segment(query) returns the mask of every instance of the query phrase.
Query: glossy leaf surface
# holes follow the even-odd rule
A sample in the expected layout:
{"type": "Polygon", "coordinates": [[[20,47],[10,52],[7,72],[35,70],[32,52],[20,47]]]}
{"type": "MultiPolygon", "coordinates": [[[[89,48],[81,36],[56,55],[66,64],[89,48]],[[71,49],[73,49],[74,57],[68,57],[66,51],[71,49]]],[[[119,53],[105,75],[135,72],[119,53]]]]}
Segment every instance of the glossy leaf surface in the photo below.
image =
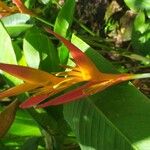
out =
{"type": "MultiPolygon", "coordinates": [[[[75,0],[69,0],[65,1],[65,2],[63,6],[59,12],[59,13],[56,19],[54,27],[54,31],[58,33],[62,36],[65,37],[67,36],[67,32],[72,23],[73,19],[73,17],[75,6],[75,0]]],[[[58,48],[59,56],[61,64],[66,64],[69,56],[69,52],[67,48],[63,45],[62,45],[58,48]]]]}
{"type": "MultiPolygon", "coordinates": [[[[149,143],[150,128],[148,127],[150,122],[150,110],[149,112],[150,106],[149,99],[139,92],[133,85],[129,85],[124,83],[125,84],[118,85],[110,88],[100,93],[94,95],[82,101],[64,105],[64,114],[66,119],[72,128],[80,142],[81,148],[84,150],[92,150],[102,149],[109,150],[118,150],[123,149],[125,150],[136,149],[136,148],[141,150],[145,149],[150,146],[149,143]]],[[[86,53],[101,70],[107,72],[114,72],[113,67],[102,57],[94,51],[85,43],[75,36],[73,36],[72,39],[73,43],[81,49],[86,51],[86,53]]]]}
{"type": "Polygon", "coordinates": [[[9,35],[13,36],[17,36],[21,33],[25,31],[33,26],[32,24],[25,24],[28,20],[29,22],[30,17],[29,15],[23,14],[15,14],[8,16],[1,19],[5,26],[9,34],[9,35]]]}
{"type": "MultiPolygon", "coordinates": [[[[12,43],[11,39],[5,28],[2,23],[1,21],[0,23],[0,32],[1,30],[0,39],[0,62],[13,64],[17,64],[16,56],[15,53],[12,43]]],[[[19,82],[17,78],[13,77],[6,73],[4,73],[8,79],[12,82],[12,81],[16,84],[20,83],[19,82]]]]}
{"type": "Polygon", "coordinates": [[[23,48],[25,56],[27,63],[30,67],[39,68],[39,67],[47,71],[55,71],[59,69],[59,62],[57,50],[54,46],[50,39],[45,35],[40,32],[40,30],[36,29],[31,29],[26,35],[23,42],[23,48]]]}
{"type": "Polygon", "coordinates": [[[73,20],[73,16],[75,7],[75,0],[69,0],[65,1],[65,2],[58,15],[56,19],[55,25],[54,27],[54,31],[60,34],[61,36],[66,37],[66,35],[67,31],[71,24],[73,20]]]}

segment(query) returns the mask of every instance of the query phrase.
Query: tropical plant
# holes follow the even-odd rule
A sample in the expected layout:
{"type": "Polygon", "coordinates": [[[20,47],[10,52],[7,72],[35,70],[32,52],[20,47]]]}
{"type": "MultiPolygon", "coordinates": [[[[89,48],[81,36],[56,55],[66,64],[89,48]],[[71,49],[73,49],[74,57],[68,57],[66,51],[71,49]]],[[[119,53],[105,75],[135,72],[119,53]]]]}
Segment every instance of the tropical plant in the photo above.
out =
{"type": "MultiPolygon", "coordinates": [[[[150,130],[149,126],[150,120],[150,103],[148,97],[141,93],[129,80],[132,80],[150,77],[150,73],[119,73],[111,63],[107,60],[97,51],[93,49],[73,32],[71,26],[73,22],[79,23],[84,30],[89,33],[92,33],[87,27],[81,24],[73,16],[75,9],[76,0],[67,0],[62,7],[57,0],[51,1],[47,0],[35,1],[26,0],[24,4],[21,0],[13,0],[14,5],[6,1],[0,3],[0,8],[2,8],[0,26],[0,90],[1,108],[0,121],[0,149],[6,150],[17,149],[25,150],[26,149],[34,150],[55,149],[61,150],[65,149],[102,150],[125,150],[136,149],[145,150],[150,148],[149,140],[150,130]],[[51,10],[54,6],[57,13],[53,14],[52,21],[46,16],[47,10],[51,10]],[[39,4],[42,4],[42,8],[39,4]]],[[[143,46],[144,52],[140,58],[147,60],[149,56],[144,45],[134,42],[144,36],[142,31],[149,33],[146,29],[148,29],[148,24],[145,20],[149,10],[146,6],[146,14],[143,9],[145,0],[141,5],[141,10],[137,9],[137,6],[130,3],[126,0],[125,2],[131,9],[135,7],[134,11],[136,11],[137,15],[134,22],[131,40],[132,46],[136,45],[136,56],[140,56],[142,52],[138,49],[138,45],[143,46]],[[140,34],[134,39],[135,33],[140,31],[140,34]],[[140,25],[145,22],[143,29],[140,25]]],[[[106,40],[102,45],[103,49],[108,46],[106,40]]]]}

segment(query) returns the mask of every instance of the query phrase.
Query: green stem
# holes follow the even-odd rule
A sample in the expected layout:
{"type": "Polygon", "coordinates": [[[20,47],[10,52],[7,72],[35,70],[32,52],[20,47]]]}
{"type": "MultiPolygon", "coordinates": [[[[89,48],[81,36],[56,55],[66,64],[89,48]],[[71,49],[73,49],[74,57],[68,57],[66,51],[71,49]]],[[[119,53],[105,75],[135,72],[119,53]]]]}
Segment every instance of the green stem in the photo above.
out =
{"type": "Polygon", "coordinates": [[[124,56],[134,60],[140,61],[146,64],[150,64],[150,59],[147,58],[137,54],[131,53],[122,53],[122,56],[124,56]]]}
{"type": "Polygon", "coordinates": [[[133,78],[131,79],[137,79],[150,78],[150,73],[145,73],[141,74],[137,74],[133,75],[133,78]]]}
{"type": "MultiPolygon", "coordinates": [[[[97,35],[93,32],[80,22],[74,17],[75,18],[73,18],[75,22],[79,24],[80,27],[82,28],[88,33],[93,36],[95,36],[97,35]]],[[[55,1],[54,3],[60,8],[62,8],[62,7],[59,3],[55,1]]]]}
{"type": "Polygon", "coordinates": [[[35,18],[46,25],[53,27],[54,27],[54,25],[45,20],[41,18],[36,16],[35,18]]]}
{"type": "Polygon", "coordinates": [[[114,80],[117,84],[117,82],[115,81],[123,82],[121,81],[126,81],[138,79],[150,78],[150,73],[144,73],[142,74],[123,74],[125,75],[121,74],[117,77],[119,78],[116,78],[116,81],[114,80]]]}
{"type": "Polygon", "coordinates": [[[83,24],[80,22],[75,18],[74,17],[74,21],[80,25],[80,27],[81,27],[88,33],[93,36],[96,36],[96,34],[89,29],[83,24]]]}

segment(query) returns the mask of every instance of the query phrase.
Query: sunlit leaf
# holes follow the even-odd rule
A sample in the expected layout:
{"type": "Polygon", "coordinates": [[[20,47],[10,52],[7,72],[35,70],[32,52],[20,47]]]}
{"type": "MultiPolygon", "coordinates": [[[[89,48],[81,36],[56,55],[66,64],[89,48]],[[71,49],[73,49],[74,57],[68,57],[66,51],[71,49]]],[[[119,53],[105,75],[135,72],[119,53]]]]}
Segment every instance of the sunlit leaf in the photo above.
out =
{"type": "Polygon", "coordinates": [[[17,36],[21,33],[32,27],[32,25],[30,24],[25,24],[28,20],[29,22],[30,17],[29,15],[23,14],[14,14],[6,17],[4,17],[1,19],[5,26],[8,32],[11,36],[17,36]]]}
{"type": "Polygon", "coordinates": [[[0,34],[1,32],[0,37],[0,62],[15,63],[16,65],[17,61],[16,63],[16,58],[12,44],[11,39],[9,35],[1,22],[0,23],[0,34]]]}
{"type": "MultiPolygon", "coordinates": [[[[0,62],[8,63],[13,64],[17,64],[16,57],[13,47],[11,39],[5,28],[1,22],[0,23],[0,34],[1,32],[0,37],[0,62]]],[[[12,82],[12,81],[16,84],[20,83],[19,82],[17,78],[16,80],[16,78],[4,73],[7,78],[12,82]]]]}
{"type": "Polygon", "coordinates": [[[30,9],[32,9],[35,4],[36,4],[37,0],[26,0],[25,2],[25,6],[30,9]]]}
{"type": "MultiPolygon", "coordinates": [[[[68,30],[71,25],[73,20],[73,16],[75,7],[75,0],[69,0],[65,1],[65,2],[58,15],[56,19],[54,27],[54,31],[60,34],[61,36],[66,37],[67,33],[68,30]]],[[[68,59],[69,53],[65,46],[63,45],[61,46],[60,46],[58,50],[61,64],[66,64],[68,59]]]]}
{"type": "Polygon", "coordinates": [[[27,111],[23,110],[19,110],[18,112],[17,110],[16,118],[8,133],[9,135],[20,136],[25,136],[23,137],[30,136],[41,136],[41,134],[37,124],[35,120],[33,120],[31,116],[27,111]]]}
{"type": "Polygon", "coordinates": [[[47,4],[52,1],[50,0],[42,0],[40,1],[44,4],[47,4]]]}
{"type": "Polygon", "coordinates": [[[16,14],[15,14],[2,18],[1,20],[4,24],[4,25],[8,26],[6,25],[13,25],[26,23],[28,20],[29,22],[30,16],[26,14],[22,14],[18,13],[16,14]]]}
{"type": "Polygon", "coordinates": [[[26,60],[28,65],[35,68],[39,68],[39,67],[49,72],[52,71],[52,72],[55,71],[59,70],[59,62],[58,55],[57,51],[51,41],[47,36],[43,34],[37,29],[31,29],[26,35],[23,42],[23,48],[26,60]]]}
{"type": "MultiPolygon", "coordinates": [[[[104,91],[89,97],[83,101],[73,103],[64,105],[64,114],[65,118],[68,122],[72,128],[79,141],[82,150],[97,150],[101,149],[110,150],[120,150],[124,149],[125,150],[138,149],[143,150],[150,146],[149,144],[150,142],[149,140],[150,130],[149,126],[150,122],[150,110],[149,112],[150,106],[149,99],[139,92],[133,85],[129,85],[124,83],[120,85],[110,88],[104,91]]],[[[72,37],[72,42],[82,50],[86,51],[86,53],[101,70],[107,72],[114,72],[112,65],[96,52],[91,49],[88,45],[75,36],[72,37]]]]}
{"type": "Polygon", "coordinates": [[[65,2],[58,15],[56,19],[55,25],[54,27],[54,31],[58,33],[64,37],[66,37],[66,35],[67,31],[71,24],[73,20],[73,16],[75,7],[75,0],[69,0],[65,1],[65,2]]]}
{"type": "Polygon", "coordinates": [[[143,10],[147,12],[148,17],[150,17],[150,1],[148,0],[139,0],[141,1],[137,0],[125,0],[126,5],[132,10],[137,12],[138,11],[143,10]]]}

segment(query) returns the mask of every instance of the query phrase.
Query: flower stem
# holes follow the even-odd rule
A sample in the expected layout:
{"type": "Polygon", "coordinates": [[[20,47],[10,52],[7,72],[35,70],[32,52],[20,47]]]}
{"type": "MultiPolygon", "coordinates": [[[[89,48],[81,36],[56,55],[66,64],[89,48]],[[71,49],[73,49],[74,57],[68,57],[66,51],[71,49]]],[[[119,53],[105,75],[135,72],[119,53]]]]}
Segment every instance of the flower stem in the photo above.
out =
{"type": "Polygon", "coordinates": [[[54,25],[47,21],[41,18],[36,16],[35,18],[46,25],[53,27],[54,27],[54,25]]]}
{"type": "Polygon", "coordinates": [[[145,73],[141,74],[137,74],[133,75],[133,79],[139,79],[146,78],[150,78],[150,73],[145,73]]]}
{"type": "Polygon", "coordinates": [[[145,73],[141,74],[123,74],[125,75],[121,74],[121,75],[118,79],[118,81],[127,81],[131,80],[138,79],[150,78],[150,73],[145,73]]]}

